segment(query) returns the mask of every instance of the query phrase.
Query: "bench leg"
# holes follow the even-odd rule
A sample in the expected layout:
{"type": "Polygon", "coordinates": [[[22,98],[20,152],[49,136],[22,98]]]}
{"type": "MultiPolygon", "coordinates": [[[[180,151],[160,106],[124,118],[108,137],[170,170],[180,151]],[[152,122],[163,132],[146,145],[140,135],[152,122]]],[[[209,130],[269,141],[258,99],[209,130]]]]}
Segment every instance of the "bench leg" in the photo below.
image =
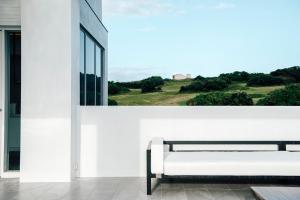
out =
{"type": "Polygon", "coordinates": [[[147,174],[147,195],[151,195],[152,194],[151,185],[151,175],[150,178],[147,174]]]}
{"type": "Polygon", "coordinates": [[[151,195],[152,194],[151,185],[151,180],[152,176],[151,171],[151,150],[147,150],[147,156],[146,154],[147,162],[147,179],[146,177],[147,181],[146,179],[147,183],[147,195],[151,195]]]}

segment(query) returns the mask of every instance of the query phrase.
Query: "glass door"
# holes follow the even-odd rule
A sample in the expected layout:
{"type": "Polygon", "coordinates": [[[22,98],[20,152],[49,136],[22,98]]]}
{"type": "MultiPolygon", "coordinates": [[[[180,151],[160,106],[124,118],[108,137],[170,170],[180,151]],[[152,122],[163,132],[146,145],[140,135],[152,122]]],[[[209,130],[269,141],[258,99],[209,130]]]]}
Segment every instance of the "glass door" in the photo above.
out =
{"type": "Polygon", "coordinates": [[[0,30],[0,153],[0,162],[1,160],[0,170],[2,173],[2,162],[3,156],[2,152],[3,138],[4,133],[3,129],[4,117],[3,109],[4,105],[3,98],[4,84],[3,65],[4,67],[3,56],[3,41],[2,43],[3,37],[3,32],[4,31],[0,30]]]}
{"type": "Polygon", "coordinates": [[[5,159],[5,163],[4,167],[5,171],[15,171],[20,169],[20,127],[21,105],[21,33],[18,31],[7,31],[5,39],[5,47],[6,61],[5,65],[6,67],[5,74],[6,78],[5,85],[5,126],[5,159]]]}

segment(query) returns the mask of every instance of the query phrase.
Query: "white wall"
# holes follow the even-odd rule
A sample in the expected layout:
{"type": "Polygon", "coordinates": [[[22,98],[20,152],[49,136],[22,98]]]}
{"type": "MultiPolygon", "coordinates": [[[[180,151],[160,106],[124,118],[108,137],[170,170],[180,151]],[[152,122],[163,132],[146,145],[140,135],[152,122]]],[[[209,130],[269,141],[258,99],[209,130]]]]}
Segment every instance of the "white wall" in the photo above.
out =
{"type": "Polygon", "coordinates": [[[148,141],[153,137],[162,137],[168,140],[300,140],[300,107],[81,107],[81,129],[80,168],[80,176],[85,177],[111,177],[134,176],[145,176],[145,152],[148,141]]]}
{"type": "Polygon", "coordinates": [[[72,116],[71,129],[72,134],[71,141],[72,145],[71,146],[71,165],[72,171],[71,176],[74,177],[78,176],[77,166],[79,161],[79,145],[80,123],[80,113],[78,109],[80,102],[79,96],[80,80],[80,75],[79,77],[80,71],[80,30],[79,26],[80,22],[80,3],[76,0],[71,0],[71,7],[72,11],[71,18],[71,47],[72,70],[71,74],[72,78],[72,85],[71,92],[72,90],[71,115],[72,116]]]}
{"type": "Polygon", "coordinates": [[[79,55],[79,8],[77,0],[27,0],[21,2],[22,54],[22,93],[21,146],[21,163],[20,182],[66,181],[70,181],[72,170],[72,145],[76,121],[76,111],[78,103],[79,91],[74,84],[79,81],[79,55]],[[74,75],[77,73],[77,80],[74,75]]]}

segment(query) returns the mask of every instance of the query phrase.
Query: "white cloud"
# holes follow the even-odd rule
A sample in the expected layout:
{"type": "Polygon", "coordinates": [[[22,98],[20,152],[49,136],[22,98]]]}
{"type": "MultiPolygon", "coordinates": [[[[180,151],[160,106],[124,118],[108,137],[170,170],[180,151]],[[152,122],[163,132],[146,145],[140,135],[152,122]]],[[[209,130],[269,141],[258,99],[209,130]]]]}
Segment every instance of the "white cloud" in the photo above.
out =
{"type": "Polygon", "coordinates": [[[164,0],[103,0],[103,14],[106,16],[112,16],[116,15],[127,16],[149,16],[161,14],[174,12],[174,9],[172,4],[166,3],[162,1],[164,0]]]}
{"type": "Polygon", "coordinates": [[[217,10],[225,10],[232,9],[236,8],[236,5],[232,3],[229,3],[221,2],[217,4],[214,8],[217,10]]]}

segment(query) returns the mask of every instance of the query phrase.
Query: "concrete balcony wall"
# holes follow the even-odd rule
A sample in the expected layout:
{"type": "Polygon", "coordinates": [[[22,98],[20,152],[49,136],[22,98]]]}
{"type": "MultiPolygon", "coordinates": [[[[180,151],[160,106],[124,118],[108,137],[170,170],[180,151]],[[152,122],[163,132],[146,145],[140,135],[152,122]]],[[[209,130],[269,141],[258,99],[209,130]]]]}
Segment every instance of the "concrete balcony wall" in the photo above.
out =
{"type": "Polygon", "coordinates": [[[145,152],[148,143],[152,137],[162,137],[167,140],[300,140],[300,107],[81,107],[81,119],[80,154],[80,177],[110,177],[145,176],[146,159],[145,152]]]}

